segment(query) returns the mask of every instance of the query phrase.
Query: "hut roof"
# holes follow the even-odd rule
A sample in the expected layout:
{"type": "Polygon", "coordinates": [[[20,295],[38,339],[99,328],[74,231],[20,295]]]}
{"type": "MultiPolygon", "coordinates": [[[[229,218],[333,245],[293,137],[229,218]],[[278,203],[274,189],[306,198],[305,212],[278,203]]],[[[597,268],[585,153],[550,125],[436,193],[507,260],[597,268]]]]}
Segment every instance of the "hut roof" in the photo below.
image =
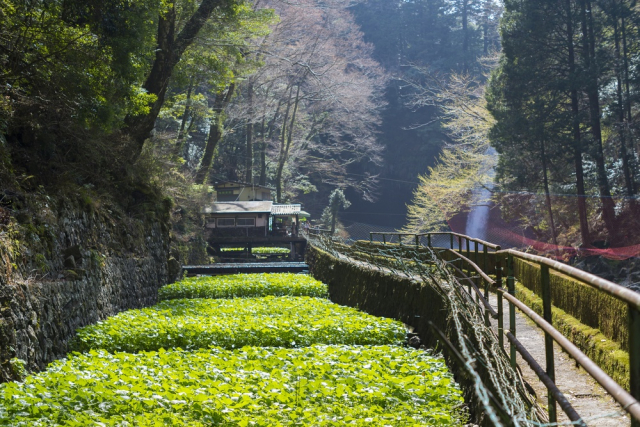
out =
{"type": "Polygon", "coordinates": [[[242,202],[217,202],[203,208],[203,213],[208,214],[235,214],[258,213],[271,213],[273,201],[244,201],[242,202]]]}

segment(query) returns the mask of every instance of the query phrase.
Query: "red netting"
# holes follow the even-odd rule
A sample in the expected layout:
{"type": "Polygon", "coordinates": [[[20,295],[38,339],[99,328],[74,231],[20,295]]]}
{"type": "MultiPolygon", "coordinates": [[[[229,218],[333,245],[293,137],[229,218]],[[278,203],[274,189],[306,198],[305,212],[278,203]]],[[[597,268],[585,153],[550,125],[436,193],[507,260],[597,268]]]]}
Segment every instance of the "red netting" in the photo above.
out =
{"type": "MultiPolygon", "coordinates": [[[[614,260],[623,260],[631,258],[640,257],[640,243],[619,247],[593,247],[597,246],[607,246],[606,240],[592,241],[590,247],[575,247],[567,245],[556,245],[550,242],[539,239],[530,227],[524,227],[516,221],[508,222],[503,219],[499,208],[492,203],[479,207],[485,211],[481,219],[482,226],[472,226],[473,220],[472,216],[478,216],[478,208],[472,207],[469,213],[458,215],[450,220],[448,224],[452,231],[498,244],[505,248],[529,249],[539,254],[565,261],[576,256],[599,256],[614,260]]],[[[634,239],[640,232],[640,228],[636,222],[640,215],[630,215],[627,210],[627,216],[618,218],[621,227],[627,227],[622,229],[620,233],[627,242],[634,239]]],[[[571,202],[576,200],[557,196],[553,198],[554,206],[559,206],[561,202],[567,206],[564,211],[575,216],[575,210],[571,211],[571,202]]],[[[532,205],[531,201],[533,197],[542,197],[526,195],[526,200],[520,198],[514,200],[532,205]]],[[[599,230],[593,232],[595,240],[604,234],[602,224],[599,230]]],[[[598,200],[591,199],[588,204],[595,205],[598,200]]],[[[567,224],[557,227],[562,230],[567,224]]],[[[574,221],[573,227],[578,228],[574,221]]],[[[621,204],[625,201],[616,201],[621,204]]],[[[563,218],[558,213],[558,217],[563,218]]]]}
{"type": "Polygon", "coordinates": [[[583,256],[601,256],[610,259],[621,260],[640,256],[640,244],[626,247],[601,249],[595,248],[576,248],[569,246],[562,246],[531,239],[508,230],[490,227],[487,231],[488,241],[494,242],[499,241],[502,247],[532,248],[537,252],[544,255],[560,259],[578,255],[583,256]]]}

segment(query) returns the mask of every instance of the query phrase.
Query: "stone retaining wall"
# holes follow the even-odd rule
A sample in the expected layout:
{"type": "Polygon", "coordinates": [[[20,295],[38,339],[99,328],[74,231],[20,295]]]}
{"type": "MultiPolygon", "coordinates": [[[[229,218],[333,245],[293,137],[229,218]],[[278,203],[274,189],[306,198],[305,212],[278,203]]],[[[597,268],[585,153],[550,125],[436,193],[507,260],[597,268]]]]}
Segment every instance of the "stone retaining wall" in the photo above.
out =
{"type": "Polygon", "coordinates": [[[27,218],[11,210],[13,221],[0,225],[0,382],[19,379],[22,361],[28,371],[43,370],[51,361],[65,356],[70,341],[78,328],[99,321],[124,310],[152,305],[156,302],[158,288],[168,282],[169,234],[165,215],[152,214],[142,219],[135,219],[104,209],[99,213],[82,206],[70,207],[62,202],[59,209],[46,197],[30,201],[28,212],[34,213],[27,218]]]}

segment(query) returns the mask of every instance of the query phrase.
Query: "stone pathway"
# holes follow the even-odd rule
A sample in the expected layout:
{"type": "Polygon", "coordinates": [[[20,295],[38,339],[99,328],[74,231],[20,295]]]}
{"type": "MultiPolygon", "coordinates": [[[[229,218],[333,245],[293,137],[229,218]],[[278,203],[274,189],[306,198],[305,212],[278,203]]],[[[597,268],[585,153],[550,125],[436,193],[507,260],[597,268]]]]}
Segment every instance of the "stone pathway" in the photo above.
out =
{"type": "MultiPolygon", "coordinates": [[[[575,362],[554,343],[555,368],[556,384],[568,399],[578,414],[586,420],[588,426],[609,427],[625,427],[630,425],[629,415],[612,414],[621,411],[620,407],[606,391],[583,369],[576,366],[575,362]]],[[[518,339],[543,369],[546,365],[545,360],[544,334],[530,319],[516,309],[516,335],[518,339]]],[[[539,380],[536,375],[518,353],[518,364],[522,371],[522,375],[535,391],[539,402],[545,409],[547,405],[547,389],[539,380]]],[[[559,406],[557,406],[558,422],[570,422],[559,406]]],[[[505,328],[508,327],[508,303],[505,299],[503,308],[505,315],[505,328]]],[[[497,311],[497,299],[495,294],[490,294],[490,303],[497,311]]],[[[509,344],[505,336],[505,347],[509,353],[509,344]]]]}

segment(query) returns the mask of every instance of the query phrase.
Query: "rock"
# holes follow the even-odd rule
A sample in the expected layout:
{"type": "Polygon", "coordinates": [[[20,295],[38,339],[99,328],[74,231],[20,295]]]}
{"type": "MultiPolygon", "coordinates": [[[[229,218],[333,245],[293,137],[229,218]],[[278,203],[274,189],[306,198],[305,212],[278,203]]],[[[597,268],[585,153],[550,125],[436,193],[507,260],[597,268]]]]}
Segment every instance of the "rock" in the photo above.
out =
{"type": "Polygon", "coordinates": [[[71,256],[66,257],[64,261],[64,267],[68,269],[74,269],[76,268],[76,264],[75,259],[73,255],[69,255],[71,256]]]}
{"type": "Polygon", "coordinates": [[[69,257],[73,257],[75,264],[79,265],[82,264],[83,255],[82,254],[81,249],[79,245],[73,245],[63,251],[63,255],[66,261],[69,257]]]}
{"type": "Polygon", "coordinates": [[[172,283],[180,279],[182,271],[182,266],[178,260],[174,257],[170,257],[167,264],[168,274],[168,283],[172,283]]]}
{"type": "Polygon", "coordinates": [[[572,265],[577,268],[626,287],[628,287],[637,291],[640,283],[640,263],[637,258],[632,258],[625,260],[609,260],[603,257],[597,256],[576,258],[572,265]]]}
{"type": "Polygon", "coordinates": [[[412,333],[408,334],[407,335],[408,339],[407,342],[408,346],[412,347],[416,349],[419,349],[421,345],[421,341],[420,337],[416,334],[412,333]]]}

